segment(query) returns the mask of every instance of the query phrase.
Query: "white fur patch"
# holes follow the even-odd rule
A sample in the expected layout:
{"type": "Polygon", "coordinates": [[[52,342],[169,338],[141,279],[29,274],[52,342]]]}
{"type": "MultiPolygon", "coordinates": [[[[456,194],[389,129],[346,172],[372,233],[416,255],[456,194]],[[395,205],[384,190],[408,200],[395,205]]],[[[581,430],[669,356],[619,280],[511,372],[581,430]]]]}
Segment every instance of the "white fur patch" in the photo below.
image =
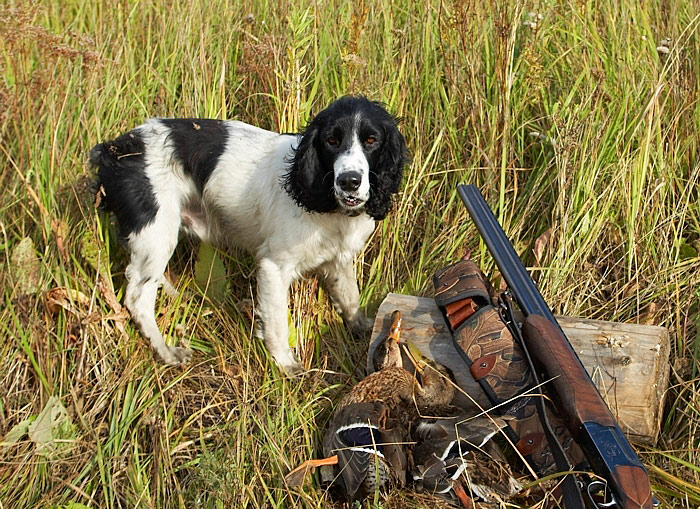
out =
{"type": "Polygon", "coordinates": [[[365,201],[369,198],[370,185],[369,178],[369,163],[362,148],[362,144],[357,130],[359,122],[355,122],[354,128],[352,134],[352,143],[348,150],[339,156],[334,163],[334,168],[335,190],[337,195],[342,196],[346,192],[339,188],[337,182],[339,177],[346,173],[355,172],[361,174],[361,180],[360,185],[355,193],[358,198],[365,201]]]}

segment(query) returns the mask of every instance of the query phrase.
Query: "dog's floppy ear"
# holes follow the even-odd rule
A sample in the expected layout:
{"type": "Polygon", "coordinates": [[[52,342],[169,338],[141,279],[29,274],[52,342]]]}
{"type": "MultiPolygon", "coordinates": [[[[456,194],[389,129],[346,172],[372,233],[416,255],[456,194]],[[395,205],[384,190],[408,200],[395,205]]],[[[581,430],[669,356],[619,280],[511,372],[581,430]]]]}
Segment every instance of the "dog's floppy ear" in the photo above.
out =
{"type": "Polygon", "coordinates": [[[323,212],[329,212],[337,207],[337,203],[333,196],[332,189],[333,179],[332,175],[327,179],[327,171],[320,159],[316,146],[318,142],[318,126],[312,122],[304,131],[290,163],[289,170],[284,179],[285,188],[297,204],[308,211],[323,212]]]}
{"type": "Polygon", "coordinates": [[[370,170],[370,197],[366,204],[366,213],[377,220],[384,219],[391,206],[391,196],[398,192],[401,182],[403,166],[409,161],[408,153],[405,141],[397,126],[398,120],[392,119],[391,123],[385,125],[385,137],[376,167],[370,170]]]}

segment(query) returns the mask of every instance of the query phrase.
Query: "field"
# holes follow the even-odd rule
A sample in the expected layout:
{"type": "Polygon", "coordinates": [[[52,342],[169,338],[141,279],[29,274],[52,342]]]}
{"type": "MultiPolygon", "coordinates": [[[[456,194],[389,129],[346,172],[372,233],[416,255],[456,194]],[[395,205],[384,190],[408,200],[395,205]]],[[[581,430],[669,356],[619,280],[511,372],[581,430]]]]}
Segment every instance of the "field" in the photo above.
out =
{"type": "MultiPolygon", "coordinates": [[[[158,300],[158,321],[171,343],[186,342],[196,351],[191,365],[170,368],[157,363],[122,307],[126,258],[109,217],[97,211],[90,187],[89,148],[155,116],[233,118],[278,131],[295,131],[336,96],[359,93],[381,101],[398,116],[413,158],[391,215],[379,225],[357,263],[363,302],[371,315],[388,292],[431,295],[431,273],[469,251],[488,273],[494,266],[454,191],[458,183],[478,184],[557,314],[667,326],[672,337],[671,380],[660,438],[655,447],[638,448],[663,507],[700,507],[700,102],[700,10],[694,1],[636,2],[629,0],[505,2],[377,0],[294,2],[288,0],[91,2],[79,0],[7,1],[0,8],[0,327],[0,508],[51,507],[328,507],[331,498],[313,479],[302,490],[285,488],[283,475],[317,451],[334,402],[362,376],[367,340],[351,338],[314,278],[294,285],[291,315],[299,354],[309,374],[283,379],[252,330],[255,263],[240,252],[215,252],[185,241],[169,266],[180,296],[158,300]]],[[[435,499],[405,491],[372,502],[383,507],[435,507],[435,499]]]]}

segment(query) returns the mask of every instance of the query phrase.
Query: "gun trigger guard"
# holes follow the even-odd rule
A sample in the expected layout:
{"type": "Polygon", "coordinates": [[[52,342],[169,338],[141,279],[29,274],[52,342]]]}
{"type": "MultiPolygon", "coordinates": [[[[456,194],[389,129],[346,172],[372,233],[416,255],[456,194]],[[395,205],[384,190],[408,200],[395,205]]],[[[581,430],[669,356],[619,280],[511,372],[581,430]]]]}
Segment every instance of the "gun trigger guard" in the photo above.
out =
{"type": "Polygon", "coordinates": [[[513,319],[512,310],[509,304],[508,300],[510,297],[509,292],[505,291],[499,294],[498,303],[499,314],[501,318],[505,325],[509,326],[513,323],[513,319]]]}
{"type": "Polygon", "coordinates": [[[613,508],[619,507],[614,495],[607,490],[607,484],[598,480],[596,480],[589,483],[586,487],[586,492],[593,507],[600,509],[613,508]],[[597,502],[595,499],[594,494],[601,490],[606,494],[606,498],[610,497],[610,502],[597,502]]]}

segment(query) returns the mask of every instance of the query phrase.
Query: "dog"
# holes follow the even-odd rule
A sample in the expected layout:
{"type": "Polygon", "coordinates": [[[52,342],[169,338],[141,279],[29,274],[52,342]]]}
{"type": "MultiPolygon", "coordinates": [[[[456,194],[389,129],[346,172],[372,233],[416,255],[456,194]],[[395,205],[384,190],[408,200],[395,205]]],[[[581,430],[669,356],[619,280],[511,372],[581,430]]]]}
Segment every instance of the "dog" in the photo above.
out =
{"type": "Polygon", "coordinates": [[[238,245],[251,253],[257,260],[257,312],[266,348],[284,372],[293,373],[302,369],[289,346],[287,312],[290,283],[307,274],[318,273],[336,309],[353,332],[366,332],[371,324],[359,306],[359,291],[353,261],[375,228],[375,221],[382,220],[392,207],[392,196],[399,191],[403,168],[408,159],[406,144],[397,121],[383,106],[364,97],[348,96],[338,99],[314,117],[300,134],[279,134],[238,121],[187,118],[153,119],[117,138],[94,146],[88,159],[97,170],[96,182],[104,209],[113,213],[119,225],[119,235],[129,250],[125,304],[143,336],[149,340],[156,355],[169,365],[189,362],[192,352],[185,348],[166,345],[155,319],[155,301],[161,285],[167,293],[176,293],[164,274],[182,231],[218,246],[238,245]]]}

